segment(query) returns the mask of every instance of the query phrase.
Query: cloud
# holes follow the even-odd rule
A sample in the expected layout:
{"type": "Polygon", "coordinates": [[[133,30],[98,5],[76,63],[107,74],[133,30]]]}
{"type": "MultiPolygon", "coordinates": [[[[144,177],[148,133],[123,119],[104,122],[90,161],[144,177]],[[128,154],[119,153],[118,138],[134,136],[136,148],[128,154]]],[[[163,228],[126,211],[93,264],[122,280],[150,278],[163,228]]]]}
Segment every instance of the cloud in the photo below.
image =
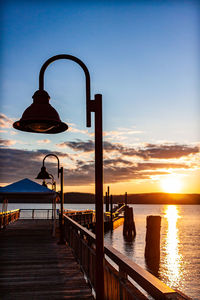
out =
{"type": "Polygon", "coordinates": [[[174,170],[181,169],[186,170],[190,167],[183,163],[136,163],[132,163],[126,160],[118,158],[118,159],[105,160],[104,162],[105,178],[106,182],[115,183],[115,182],[128,181],[135,179],[150,179],[152,175],[158,175],[169,174],[173,168],[174,170]]]}
{"type": "MultiPolygon", "coordinates": [[[[4,148],[0,148],[0,170],[1,168],[0,177],[0,183],[14,182],[27,177],[28,178],[34,179],[41,168],[44,156],[50,153],[49,150],[44,150],[46,149],[41,150],[33,151],[14,149],[4,148]]],[[[52,173],[57,175],[57,162],[56,158],[54,160],[50,158],[44,161],[48,164],[48,168],[52,173]]],[[[64,158],[68,157],[68,154],[58,152],[54,152],[59,158],[63,157],[64,158]]]]}
{"type": "MultiPolygon", "coordinates": [[[[171,169],[188,169],[188,166],[185,166],[185,164],[154,164],[144,164],[140,163],[135,165],[131,164],[127,161],[121,160],[105,160],[104,163],[104,178],[105,182],[110,183],[124,182],[138,179],[143,180],[150,179],[154,175],[163,175],[170,174],[171,169]]],[[[65,171],[65,178],[69,185],[84,185],[94,183],[94,162],[86,163],[79,161],[76,168],[72,170],[65,171]]]]}
{"type": "MultiPolygon", "coordinates": [[[[68,158],[71,159],[71,156],[66,153],[61,152],[57,151],[53,151],[52,154],[53,154],[57,155],[60,159],[60,157],[64,158],[68,158]]],[[[44,156],[43,157],[46,155],[51,153],[50,151],[51,150],[45,149],[40,149],[36,151],[33,152],[37,154],[35,155],[39,154],[44,156]]]]}
{"type": "MultiPolygon", "coordinates": [[[[147,159],[176,159],[187,156],[199,153],[199,147],[195,146],[182,145],[178,144],[146,144],[145,146],[137,147],[137,148],[125,146],[120,143],[112,143],[108,141],[103,141],[103,147],[105,152],[118,152],[124,156],[132,156],[132,157],[136,156],[140,158],[147,159]]],[[[94,142],[91,140],[86,141],[76,140],[78,141],[66,142],[61,143],[56,146],[63,147],[69,147],[75,151],[79,151],[88,152],[94,151],[94,142]]]]}
{"type": "Polygon", "coordinates": [[[118,130],[112,131],[105,131],[103,132],[103,136],[107,138],[107,140],[111,140],[115,139],[122,141],[132,136],[136,139],[134,136],[139,134],[143,134],[145,132],[143,131],[127,128],[119,128],[118,130]]]}
{"type": "Polygon", "coordinates": [[[75,151],[91,152],[94,151],[94,142],[92,140],[88,140],[87,142],[79,140],[75,141],[69,142],[64,142],[60,144],[57,144],[57,146],[62,148],[64,147],[68,147],[75,151]]]}
{"type": "Polygon", "coordinates": [[[37,143],[40,144],[45,144],[50,143],[50,140],[46,139],[42,139],[44,140],[37,140],[37,143]]]}
{"type": "MultiPolygon", "coordinates": [[[[135,147],[129,147],[119,143],[113,143],[106,141],[104,143],[104,178],[106,183],[111,183],[122,182],[141,179],[140,180],[152,179],[152,176],[167,174],[177,170],[185,172],[197,168],[199,161],[194,159],[200,154],[199,149],[196,145],[164,144],[157,145],[152,144],[148,144],[135,147]],[[179,160],[186,157],[187,159],[179,160]]],[[[1,171],[0,178],[0,182],[10,183],[26,177],[34,180],[41,167],[44,156],[50,153],[48,149],[44,149],[33,151],[5,148],[7,140],[2,140],[3,147],[0,151],[1,171]]],[[[91,139],[87,141],[78,140],[74,141],[64,142],[65,146],[70,148],[75,151],[74,155],[57,151],[53,152],[61,159],[61,164],[63,166],[62,159],[68,158],[67,168],[64,168],[65,176],[65,180],[68,185],[89,185],[94,183],[94,160],[91,154],[94,153],[94,143],[91,139]]],[[[57,174],[57,160],[53,158],[48,158],[48,170],[53,174],[57,174]]]]}
{"type": "MultiPolygon", "coordinates": [[[[57,144],[58,147],[68,147],[75,151],[80,152],[80,151],[85,152],[90,152],[94,151],[95,147],[95,145],[94,141],[90,140],[86,141],[82,141],[78,139],[76,141],[66,142],[60,143],[62,144],[57,144]]],[[[114,151],[121,151],[125,148],[119,144],[109,143],[111,142],[105,141],[104,140],[103,145],[104,151],[109,151],[107,152],[114,151]]]]}
{"type": "Polygon", "coordinates": [[[11,128],[12,126],[13,120],[9,118],[4,114],[0,113],[0,127],[3,128],[11,128]]]}
{"type": "Polygon", "coordinates": [[[69,127],[68,132],[79,133],[86,135],[90,135],[89,131],[87,129],[85,130],[78,129],[74,127],[69,127]]]}
{"type": "Polygon", "coordinates": [[[16,131],[10,131],[10,134],[13,135],[17,135],[19,133],[16,131]]]}
{"type": "Polygon", "coordinates": [[[191,147],[191,146],[175,144],[165,144],[157,145],[149,144],[143,149],[141,149],[139,150],[141,157],[148,158],[169,159],[179,158],[193,154],[197,154],[199,152],[199,148],[196,146],[191,147]]]}
{"type": "Polygon", "coordinates": [[[3,139],[0,138],[0,147],[8,147],[13,145],[17,142],[15,140],[11,140],[3,139]]]}

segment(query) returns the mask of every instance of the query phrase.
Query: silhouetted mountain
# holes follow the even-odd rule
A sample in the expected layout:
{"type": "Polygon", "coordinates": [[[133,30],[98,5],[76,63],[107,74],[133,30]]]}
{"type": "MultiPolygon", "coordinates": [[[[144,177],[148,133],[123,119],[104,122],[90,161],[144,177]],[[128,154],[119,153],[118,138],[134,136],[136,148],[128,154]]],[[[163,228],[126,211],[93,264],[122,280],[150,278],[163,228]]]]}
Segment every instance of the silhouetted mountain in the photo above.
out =
{"type": "MultiPolygon", "coordinates": [[[[141,194],[128,194],[128,203],[131,204],[200,204],[200,194],[177,194],[157,193],[145,193],[141,194]]],[[[65,196],[65,203],[94,203],[95,199],[94,194],[82,193],[77,193],[73,192],[75,193],[66,193],[65,196]]],[[[124,202],[124,195],[113,195],[113,203],[119,203],[124,202]]]]}
{"type": "MultiPolygon", "coordinates": [[[[156,193],[144,193],[142,194],[128,194],[128,204],[200,204],[200,194],[178,194],[156,193]]],[[[2,203],[4,198],[8,199],[8,203],[51,203],[49,196],[33,195],[27,195],[29,194],[23,196],[17,194],[11,196],[13,197],[8,196],[4,197],[5,196],[0,195],[0,203],[2,203]]],[[[86,203],[90,204],[95,203],[95,198],[94,194],[90,193],[81,193],[72,192],[64,194],[65,201],[66,205],[67,203],[74,204],[72,203],[82,204],[86,203]]],[[[113,203],[121,203],[125,201],[124,195],[113,195],[113,203]]]]}
{"type": "Polygon", "coordinates": [[[65,193],[64,195],[65,203],[94,203],[95,201],[95,199],[94,194],[90,193],[81,193],[72,192],[68,193],[65,193]]]}

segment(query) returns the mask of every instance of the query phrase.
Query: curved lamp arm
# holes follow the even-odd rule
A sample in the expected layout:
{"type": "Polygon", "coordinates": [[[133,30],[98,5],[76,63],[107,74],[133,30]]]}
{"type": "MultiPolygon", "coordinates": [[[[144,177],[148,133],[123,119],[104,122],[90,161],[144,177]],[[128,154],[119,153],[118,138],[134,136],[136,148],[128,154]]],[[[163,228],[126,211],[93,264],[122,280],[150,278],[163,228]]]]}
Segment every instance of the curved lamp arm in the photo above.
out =
{"type": "Polygon", "coordinates": [[[59,168],[60,164],[59,159],[57,155],[53,154],[49,153],[51,154],[47,154],[43,159],[43,168],[44,166],[44,162],[47,157],[52,156],[56,157],[58,162],[58,177],[59,179],[60,170],[60,166],[59,168]]]}
{"type": "Polygon", "coordinates": [[[91,127],[91,112],[94,111],[93,103],[94,101],[90,99],[90,75],[88,70],[86,66],[81,60],[74,56],[65,54],[59,54],[61,55],[57,55],[50,58],[44,63],[40,71],[39,78],[39,90],[44,90],[44,73],[47,67],[53,62],[60,59],[64,59],[71,60],[75,62],[81,66],[85,74],[86,78],[86,125],[87,127],[91,127]]]}

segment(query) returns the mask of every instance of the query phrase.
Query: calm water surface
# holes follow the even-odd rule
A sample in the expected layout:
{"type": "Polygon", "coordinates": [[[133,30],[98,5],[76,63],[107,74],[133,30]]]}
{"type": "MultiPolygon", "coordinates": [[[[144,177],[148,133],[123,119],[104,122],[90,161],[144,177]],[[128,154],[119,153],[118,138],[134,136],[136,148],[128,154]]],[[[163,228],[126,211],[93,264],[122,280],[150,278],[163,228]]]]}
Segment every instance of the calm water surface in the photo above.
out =
{"type": "MultiPolygon", "coordinates": [[[[178,289],[194,299],[200,299],[200,223],[199,219],[200,215],[200,206],[196,205],[132,205],[134,212],[134,216],[137,234],[135,240],[132,242],[125,242],[123,236],[123,225],[114,230],[112,234],[109,232],[105,234],[105,242],[110,244],[119,251],[127,256],[135,262],[150,271],[169,286],[173,288],[178,289]],[[146,227],[146,217],[149,215],[159,215],[162,217],[161,228],[161,247],[160,263],[150,267],[146,264],[144,256],[146,227]]],[[[8,209],[23,208],[51,208],[51,204],[9,204],[8,209]]],[[[84,209],[94,209],[94,205],[88,204],[65,204],[65,209],[75,209],[79,210],[84,209]]]]}

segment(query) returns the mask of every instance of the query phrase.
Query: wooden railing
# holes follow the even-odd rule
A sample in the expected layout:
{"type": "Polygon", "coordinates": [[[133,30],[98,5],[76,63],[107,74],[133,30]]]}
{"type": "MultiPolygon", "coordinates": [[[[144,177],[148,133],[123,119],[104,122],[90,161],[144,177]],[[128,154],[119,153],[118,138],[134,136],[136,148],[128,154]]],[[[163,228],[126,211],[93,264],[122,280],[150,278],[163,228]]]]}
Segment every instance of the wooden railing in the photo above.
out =
{"type": "Polygon", "coordinates": [[[69,216],[70,218],[78,223],[83,226],[88,226],[95,223],[95,212],[93,210],[89,210],[77,211],[67,210],[69,211],[64,211],[65,215],[69,216]]]}
{"type": "MultiPolygon", "coordinates": [[[[104,300],[123,300],[146,299],[150,296],[156,299],[189,299],[188,297],[184,298],[179,294],[147,271],[136,264],[131,260],[112,247],[105,244],[104,253],[105,251],[104,270],[104,277],[105,283],[104,300]]],[[[96,282],[95,281],[95,235],[86,229],[66,215],[64,215],[65,229],[65,237],[67,242],[72,249],[86,276],[89,282],[95,291],[96,282]]]]}
{"type": "MultiPolygon", "coordinates": [[[[112,216],[112,221],[115,221],[124,210],[125,209],[125,205],[123,204],[124,205],[114,207],[113,209],[112,216]]],[[[111,218],[111,212],[109,211],[110,212],[106,212],[105,211],[104,216],[105,221],[109,221],[111,218]]]]}
{"type": "MultiPolygon", "coordinates": [[[[41,209],[20,209],[21,215],[20,214],[20,219],[53,219],[54,215],[54,210],[52,209],[43,209],[39,208],[41,209]]],[[[58,219],[58,213],[56,213],[57,217],[58,219]]]]}
{"type": "Polygon", "coordinates": [[[1,229],[5,228],[8,224],[13,222],[17,220],[18,218],[19,220],[20,214],[20,210],[18,209],[14,210],[13,210],[0,213],[0,229],[1,229]]]}

